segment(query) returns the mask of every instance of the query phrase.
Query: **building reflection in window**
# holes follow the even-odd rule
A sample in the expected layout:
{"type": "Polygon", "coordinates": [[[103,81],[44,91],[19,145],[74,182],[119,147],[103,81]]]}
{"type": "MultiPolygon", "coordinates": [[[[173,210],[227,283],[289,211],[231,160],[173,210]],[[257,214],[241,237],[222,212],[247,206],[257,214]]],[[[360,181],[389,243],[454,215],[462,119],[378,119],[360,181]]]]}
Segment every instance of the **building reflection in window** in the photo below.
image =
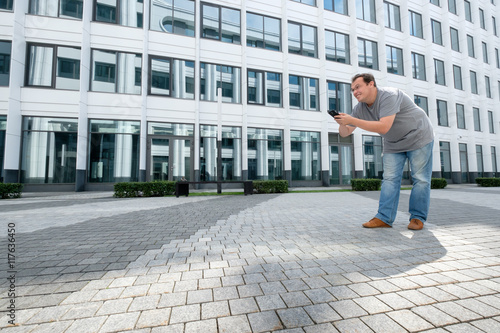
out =
{"type": "MultiPolygon", "coordinates": [[[[241,148],[241,128],[237,127],[232,127],[222,126],[222,172],[221,176],[222,180],[241,180],[241,163],[242,159],[241,148]]],[[[217,160],[218,156],[217,143],[217,126],[205,125],[201,125],[200,134],[200,179],[203,181],[212,181],[217,180],[217,160]]]]}
{"type": "MultiPolygon", "coordinates": [[[[30,2],[29,13],[35,15],[58,17],[67,18],[71,18],[82,19],[83,13],[83,0],[31,0],[30,2]]],[[[12,4],[12,1],[9,2],[12,4]]]]}
{"type": "Polygon", "coordinates": [[[0,182],[3,182],[4,174],[4,161],[5,143],[6,127],[7,121],[7,117],[5,116],[0,116],[0,182]]]}
{"type": "Polygon", "coordinates": [[[292,174],[292,180],[321,180],[320,169],[320,132],[294,131],[290,131],[291,141],[291,152],[292,174]]]}
{"type": "Polygon", "coordinates": [[[11,54],[11,42],[9,41],[0,41],[0,86],[9,86],[11,54]]]}
{"type": "Polygon", "coordinates": [[[187,99],[194,99],[194,63],[195,62],[168,58],[156,57],[150,57],[150,83],[149,88],[150,90],[149,95],[159,95],[187,99]]]}
{"type": "Polygon", "coordinates": [[[201,74],[200,79],[200,99],[207,101],[217,101],[217,92],[218,88],[222,88],[222,101],[232,103],[241,103],[241,69],[237,67],[228,66],[204,63],[200,63],[201,74]]]}
{"type": "Polygon", "coordinates": [[[92,72],[91,91],[118,93],[141,94],[141,82],[142,56],[138,54],[111,51],[97,50],[92,50],[92,72]]]}
{"type": "Polygon", "coordinates": [[[94,0],[95,7],[94,14],[94,21],[117,24],[125,26],[143,28],[143,0],[94,0]]]}
{"type": "Polygon", "coordinates": [[[253,180],[278,180],[283,179],[283,131],[276,129],[249,128],[247,129],[248,161],[248,179],[253,180]]]}
{"type": "Polygon", "coordinates": [[[316,79],[292,75],[289,75],[289,86],[290,108],[305,110],[311,110],[315,111],[319,110],[319,105],[318,101],[319,89],[318,79],[316,79]]]}
{"type": "Polygon", "coordinates": [[[378,136],[373,136],[363,135],[363,155],[364,167],[363,171],[364,173],[363,178],[373,178],[382,179],[383,174],[382,153],[382,138],[378,136]]]}
{"type": "Polygon", "coordinates": [[[150,29],[152,30],[165,32],[194,37],[195,21],[195,2],[190,0],[152,0],[151,10],[150,29]]]}

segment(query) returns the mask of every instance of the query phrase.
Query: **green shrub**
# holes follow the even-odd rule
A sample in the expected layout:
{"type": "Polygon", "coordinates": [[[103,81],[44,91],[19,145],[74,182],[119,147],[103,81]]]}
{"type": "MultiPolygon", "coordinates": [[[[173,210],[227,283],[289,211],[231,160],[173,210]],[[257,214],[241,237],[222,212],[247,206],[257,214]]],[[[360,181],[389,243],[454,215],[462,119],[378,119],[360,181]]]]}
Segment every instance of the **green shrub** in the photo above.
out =
{"type": "Polygon", "coordinates": [[[257,191],[255,192],[260,194],[265,193],[288,193],[288,181],[286,180],[254,180],[253,183],[253,188],[257,191]]]}
{"type": "Polygon", "coordinates": [[[151,182],[122,182],[114,184],[114,196],[119,198],[136,197],[157,197],[162,196],[171,195],[175,193],[175,181],[153,181],[151,182]]]}
{"type": "Polygon", "coordinates": [[[431,189],[442,189],[446,187],[447,186],[447,182],[446,179],[442,178],[432,178],[431,181],[431,189]]]}
{"type": "Polygon", "coordinates": [[[377,191],[381,189],[382,180],[380,179],[351,179],[351,186],[353,191],[377,191]]]}
{"type": "Polygon", "coordinates": [[[478,185],[482,187],[496,187],[500,186],[500,178],[486,177],[479,177],[475,179],[475,180],[478,185]]]}
{"type": "Polygon", "coordinates": [[[0,197],[1,199],[20,198],[23,187],[23,184],[17,183],[0,183],[0,197]]]}

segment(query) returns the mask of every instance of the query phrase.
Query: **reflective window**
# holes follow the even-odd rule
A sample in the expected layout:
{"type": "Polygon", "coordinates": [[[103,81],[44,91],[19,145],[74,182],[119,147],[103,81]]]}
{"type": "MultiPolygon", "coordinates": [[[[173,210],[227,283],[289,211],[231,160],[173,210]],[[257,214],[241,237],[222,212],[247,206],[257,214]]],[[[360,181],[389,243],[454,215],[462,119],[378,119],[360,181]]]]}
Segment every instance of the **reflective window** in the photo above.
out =
{"type": "Polygon", "coordinates": [[[398,75],[404,75],[403,51],[402,49],[396,47],[390,46],[386,46],[386,55],[387,69],[388,73],[390,73],[398,75]]]}
{"type": "Polygon", "coordinates": [[[0,115],[0,183],[3,182],[4,176],[4,168],[3,170],[4,164],[5,142],[5,141],[7,117],[2,115],[0,115]]]}
{"type": "Polygon", "coordinates": [[[416,95],[414,97],[414,101],[417,106],[418,106],[423,110],[424,110],[427,115],[429,115],[428,102],[428,101],[427,97],[416,95]]]}
{"type": "Polygon", "coordinates": [[[488,119],[489,129],[489,133],[495,133],[494,126],[493,111],[488,111],[488,119]]]}
{"type": "Polygon", "coordinates": [[[102,92],[120,93],[137,94],[141,94],[141,82],[142,56],[138,54],[100,50],[92,50],[92,64],[91,91],[102,92]]]}
{"type": "Polygon", "coordinates": [[[480,8],[479,9],[479,13],[480,27],[485,30],[486,30],[485,17],[484,10],[480,8]]]}
{"type": "Polygon", "coordinates": [[[425,57],[424,55],[412,52],[412,74],[414,79],[416,79],[425,81],[426,79],[425,57]]]}
{"type": "Polygon", "coordinates": [[[478,177],[483,177],[484,173],[483,160],[483,156],[482,145],[476,145],[476,157],[477,165],[478,177]]]}
{"type": "Polygon", "coordinates": [[[240,11],[234,9],[203,3],[201,8],[202,12],[202,37],[230,43],[240,44],[240,11]]]}
{"type": "Polygon", "coordinates": [[[436,59],[434,59],[435,77],[435,83],[441,85],[446,85],[445,76],[444,62],[440,60],[436,59]]]}
{"type": "Polygon", "coordinates": [[[442,35],[441,24],[440,22],[433,20],[431,20],[432,34],[432,39],[433,43],[440,45],[443,45],[442,35]]]}
{"type": "Polygon", "coordinates": [[[468,173],[468,161],[467,144],[465,143],[459,143],[460,166],[461,175],[461,179],[463,183],[467,183],[469,178],[468,173]]]}
{"type": "Polygon", "coordinates": [[[475,57],[474,39],[473,38],[471,35],[467,35],[468,54],[471,57],[475,57]]]}
{"type": "Polygon", "coordinates": [[[332,61],[340,62],[341,63],[350,64],[350,56],[349,35],[337,32],[330,31],[326,30],[325,35],[326,59],[332,61]]]}
{"type": "Polygon", "coordinates": [[[411,11],[409,11],[409,19],[410,31],[410,35],[421,38],[423,38],[423,31],[422,18],[421,14],[411,11]]]}
{"type": "MultiPolygon", "coordinates": [[[[29,13],[35,15],[39,15],[57,17],[82,19],[83,9],[83,0],[31,0],[30,2],[29,13]]],[[[12,7],[12,1],[10,1],[11,5],[12,7]]]]}
{"type": "Polygon", "coordinates": [[[90,120],[89,150],[88,181],[92,183],[111,182],[123,182],[138,181],[139,169],[139,161],[140,121],[106,120],[90,120]]]}
{"type": "Polygon", "coordinates": [[[9,41],[0,41],[0,86],[9,86],[10,76],[11,49],[11,44],[13,44],[9,41]]]}
{"type": "Polygon", "coordinates": [[[255,128],[247,128],[247,136],[248,172],[248,180],[279,180],[283,179],[283,170],[284,166],[283,157],[283,130],[255,128]]]}
{"type": "Polygon", "coordinates": [[[195,2],[191,0],[155,0],[151,2],[150,27],[151,30],[160,31],[187,36],[194,37],[195,21],[195,2]]]}
{"type": "Polygon", "coordinates": [[[469,1],[465,0],[464,3],[464,7],[465,19],[470,22],[472,22],[472,16],[471,5],[469,1]]]}
{"type": "Polygon", "coordinates": [[[274,18],[251,13],[247,13],[247,18],[246,22],[247,28],[247,46],[255,47],[278,51],[281,51],[281,20],[274,18]]]}
{"type": "Polygon", "coordinates": [[[488,54],[487,44],[484,42],[482,42],[483,61],[485,63],[489,63],[488,54]]]}
{"type": "Polygon", "coordinates": [[[401,25],[400,10],[399,6],[393,4],[388,2],[384,2],[385,22],[385,26],[392,29],[399,31],[401,31],[401,25]]]}
{"type": "Polygon", "coordinates": [[[497,160],[496,147],[492,146],[491,149],[491,155],[492,167],[493,175],[494,177],[498,177],[499,170],[498,169],[497,160]]]}
{"type": "Polygon", "coordinates": [[[200,66],[201,73],[200,78],[200,99],[207,101],[217,101],[218,88],[221,88],[222,94],[222,101],[232,103],[241,103],[241,68],[236,67],[212,64],[205,63],[201,63],[200,66]]]}
{"type": "Polygon", "coordinates": [[[430,3],[436,5],[436,6],[440,6],[440,1],[438,0],[430,0],[430,3]]]}
{"type": "Polygon", "coordinates": [[[187,99],[194,99],[194,62],[176,59],[158,57],[154,56],[150,56],[149,75],[149,95],[159,95],[187,99]]]}
{"type": "Polygon", "coordinates": [[[185,136],[194,137],[194,125],[190,124],[178,124],[166,123],[148,122],[148,134],[151,135],[175,136],[185,136]]]}
{"type": "Polygon", "coordinates": [[[366,40],[358,37],[358,64],[360,67],[364,67],[373,69],[377,70],[379,69],[378,60],[378,50],[377,43],[372,41],[366,40]]]}
{"type": "Polygon", "coordinates": [[[291,147],[291,176],[292,180],[321,180],[320,151],[320,132],[290,131],[291,141],[290,143],[291,147]]]}
{"type": "Polygon", "coordinates": [[[440,147],[440,151],[441,171],[441,176],[446,179],[451,179],[452,175],[451,162],[451,157],[450,142],[440,141],[439,143],[440,147]]]}
{"type": "Polygon", "coordinates": [[[373,23],[376,23],[376,15],[375,0],[356,0],[356,17],[359,19],[373,23]]]}
{"type": "Polygon", "coordinates": [[[109,23],[125,26],[143,28],[143,0],[94,0],[94,21],[109,23]]]}
{"type": "Polygon", "coordinates": [[[28,57],[27,80],[26,84],[29,86],[36,86],[59,89],[80,90],[80,64],[81,50],[77,48],[49,45],[28,44],[28,57]]]}
{"type": "MultiPolygon", "coordinates": [[[[221,141],[222,147],[221,155],[222,161],[221,180],[241,180],[242,169],[241,138],[241,128],[237,127],[232,127],[222,126],[221,131],[221,141]]],[[[219,156],[217,145],[218,130],[217,126],[209,125],[200,125],[200,181],[214,181],[218,179],[217,164],[219,156]]]]}
{"type": "Polygon", "coordinates": [[[316,0],[291,0],[297,2],[298,2],[309,5],[314,6],[316,6],[316,0]]]}
{"type": "Polygon", "coordinates": [[[336,110],[341,113],[346,113],[350,114],[352,111],[352,95],[350,89],[350,84],[346,83],[331,81],[327,81],[327,88],[328,110],[336,110]]]}
{"type": "Polygon", "coordinates": [[[470,79],[471,89],[471,93],[476,94],[478,94],[477,73],[473,71],[470,71],[470,79]]]}
{"type": "Polygon", "coordinates": [[[327,10],[346,15],[348,14],[348,1],[346,0],[324,0],[324,9],[327,10]]]}
{"type": "Polygon", "coordinates": [[[78,120],[70,118],[53,118],[31,117],[23,117],[23,124],[22,150],[21,161],[21,183],[41,184],[74,183],[76,175],[76,169],[78,126],[78,120]]]}
{"type": "Polygon", "coordinates": [[[485,76],[485,85],[486,97],[488,98],[492,98],[491,92],[491,88],[490,79],[488,76],[485,76]]]}
{"type": "Polygon", "coordinates": [[[13,0],[0,0],[0,9],[7,10],[11,11],[13,8],[13,0]]]}
{"type": "Polygon", "coordinates": [[[449,12],[455,14],[455,15],[457,14],[456,1],[457,0],[448,0],[448,8],[449,12]]]}
{"type": "Polygon", "coordinates": [[[288,41],[289,45],[288,49],[289,53],[298,54],[311,57],[317,57],[317,47],[316,34],[317,28],[297,23],[288,22],[288,41]]]}
{"type": "Polygon", "coordinates": [[[382,179],[383,174],[382,153],[382,138],[378,136],[373,136],[363,135],[363,161],[364,165],[363,172],[363,178],[371,178],[382,179]]]}
{"type": "Polygon", "coordinates": [[[248,104],[257,104],[275,107],[282,107],[282,83],[281,79],[282,75],[278,73],[268,72],[253,70],[248,70],[247,77],[247,100],[248,104]]]}
{"type": "Polygon", "coordinates": [[[442,100],[437,100],[436,102],[437,106],[438,124],[440,126],[448,126],[448,117],[447,102],[442,100]]]}
{"type": "Polygon", "coordinates": [[[496,22],[496,18],[493,16],[492,17],[492,22],[493,34],[496,36],[498,36],[497,26],[496,22]]]}
{"type": "Polygon", "coordinates": [[[454,65],[453,64],[453,69],[454,85],[455,89],[463,90],[462,80],[461,67],[454,65]]]}
{"type": "Polygon", "coordinates": [[[460,104],[456,104],[456,108],[457,124],[457,128],[462,129],[466,129],[465,114],[465,109],[464,105],[460,104]]]}
{"type": "Polygon", "coordinates": [[[476,131],[481,131],[480,111],[479,109],[480,108],[473,107],[473,111],[474,129],[476,131]]]}
{"type": "Polygon", "coordinates": [[[289,75],[289,86],[290,108],[296,109],[307,110],[311,110],[315,111],[319,110],[319,105],[318,100],[319,92],[318,79],[316,79],[292,75],[289,75]]]}
{"type": "Polygon", "coordinates": [[[450,27],[450,35],[451,49],[455,51],[460,52],[459,38],[459,34],[457,29],[453,28],[450,27]]]}

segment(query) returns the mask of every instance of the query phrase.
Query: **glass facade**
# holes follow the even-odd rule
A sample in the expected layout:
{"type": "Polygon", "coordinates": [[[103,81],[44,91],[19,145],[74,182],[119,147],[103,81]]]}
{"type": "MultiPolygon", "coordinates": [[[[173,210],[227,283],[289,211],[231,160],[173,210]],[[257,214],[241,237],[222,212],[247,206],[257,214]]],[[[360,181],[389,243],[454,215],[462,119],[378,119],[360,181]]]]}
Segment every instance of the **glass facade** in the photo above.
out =
{"type": "Polygon", "coordinates": [[[279,19],[252,13],[247,13],[247,18],[246,22],[247,26],[247,46],[279,51],[281,50],[281,20],[279,19]]]}
{"type": "Polygon", "coordinates": [[[296,131],[290,131],[291,141],[291,168],[292,180],[321,180],[320,155],[320,132],[296,131]]]}
{"type": "Polygon", "coordinates": [[[143,0],[94,0],[94,20],[100,22],[116,24],[125,26],[143,28],[143,0]]]}
{"type": "Polygon", "coordinates": [[[89,120],[89,147],[88,182],[92,183],[138,181],[139,171],[139,157],[140,121],[106,120],[96,120],[89,120]]]}
{"type": "Polygon", "coordinates": [[[281,130],[257,128],[247,128],[248,179],[251,180],[278,180],[283,179],[284,166],[283,147],[283,131],[281,130]]]}
{"type": "MultiPolygon", "coordinates": [[[[221,179],[226,181],[235,180],[241,180],[242,166],[241,167],[242,156],[241,151],[242,147],[241,136],[241,128],[237,127],[230,127],[222,126],[221,133],[222,152],[221,155],[221,179]]],[[[200,181],[211,181],[218,180],[218,159],[217,138],[218,130],[217,126],[205,125],[201,125],[200,132],[200,181]]]]}
{"type": "Polygon", "coordinates": [[[441,141],[439,142],[440,148],[441,172],[441,177],[447,179],[451,179],[452,177],[451,161],[451,157],[450,142],[441,141]]]}
{"type": "Polygon", "coordinates": [[[347,64],[350,64],[350,56],[349,35],[337,32],[330,31],[326,30],[325,33],[326,60],[334,61],[347,64]]]}
{"type": "Polygon", "coordinates": [[[195,33],[195,2],[190,0],[156,0],[151,1],[150,28],[151,30],[171,33],[186,36],[194,37],[195,33]]]}
{"type": "Polygon", "coordinates": [[[23,128],[21,164],[21,183],[34,184],[45,184],[74,183],[76,174],[77,137],[78,123],[78,119],[62,118],[23,117],[23,128]]]}
{"type": "Polygon", "coordinates": [[[10,76],[11,49],[11,44],[13,44],[9,41],[0,41],[0,86],[9,86],[10,76]]]}
{"type": "Polygon", "coordinates": [[[194,99],[194,86],[195,76],[194,62],[190,61],[151,56],[150,55],[149,74],[149,95],[157,95],[187,99],[194,99]]]}
{"type": "Polygon", "coordinates": [[[4,160],[5,144],[5,140],[7,121],[7,117],[5,116],[0,116],[0,182],[3,182],[4,174],[4,160]]]}
{"type": "Polygon", "coordinates": [[[318,100],[319,92],[318,79],[297,76],[293,75],[289,75],[289,86],[290,108],[305,110],[310,110],[315,111],[319,110],[319,104],[318,100]]]}
{"type": "Polygon", "coordinates": [[[350,84],[340,82],[328,81],[328,88],[327,92],[328,104],[328,110],[335,110],[341,113],[346,113],[350,114],[352,111],[352,97],[350,84]]]}
{"type": "Polygon", "coordinates": [[[248,80],[247,85],[248,92],[247,97],[248,104],[255,104],[273,107],[282,107],[282,83],[281,81],[282,75],[278,73],[258,71],[249,69],[247,73],[248,80]]]}
{"type": "Polygon", "coordinates": [[[363,161],[364,165],[363,176],[365,178],[373,178],[382,179],[383,174],[382,151],[382,138],[378,136],[363,135],[363,161]]]}
{"type": "Polygon", "coordinates": [[[200,66],[201,73],[200,78],[200,99],[207,101],[217,101],[217,93],[219,87],[222,91],[222,101],[230,103],[241,103],[241,69],[237,67],[218,65],[215,64],[201,63],[200,66]]]}
{"type": "MultiPolygon", "coordinates": [[[[83,11],[83,0],[30,0],[29,13],[35,15],[48,16],[66,18],[82,19],[83,11]]],[[[12,8],[12,2],[10,2],[11,10],[12,8]]]]}
{"type": "Polygon", "coordinates": [[[91,87],[91,91],[100,92],[118,93],[141,94],[141,82],[142,56],[138,54],[110,51],[100,50],[92,50],[92,64],[91,87]]]}

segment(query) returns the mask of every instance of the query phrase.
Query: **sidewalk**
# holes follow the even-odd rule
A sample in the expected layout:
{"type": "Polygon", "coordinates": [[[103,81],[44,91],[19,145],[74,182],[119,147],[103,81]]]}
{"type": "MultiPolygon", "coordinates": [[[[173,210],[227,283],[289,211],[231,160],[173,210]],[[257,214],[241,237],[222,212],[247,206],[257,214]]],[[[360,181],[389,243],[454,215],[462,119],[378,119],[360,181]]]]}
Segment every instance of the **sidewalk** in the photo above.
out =
{"type": "Polygon", "coordinates": [[[377,208],[379,192],[331,192],[332,188],[297,188],[286,194],[209,196],[117,199],[109,192],[55,193],[25,193],[21,199],[0,200],[1,241],[0,284],[1,332],[130,332],[153,333],[167,332],[200,333],[275,332],[290,333],[335,332],[500,332],[500,188],[483,188],[467,185],[449,185],[445,190],[432,190],[431,213],[424,229],[416,232],[407,229],[409,191],[402,191],[397,220],[392,229],[364,229],[360,225],[373,217],[377,208]],[[7,260],[11,244],[15,245],[15,259],[7,260]],[[9,227],[15,230],[15,240],[7,237],[9,227]],[[17,327],[6,327],[13,314],[17,327]],[[313,193],[299,192],[313,189],[325,191],[313,193]],[[13,289],[17,297],[9,296],[13,289]]]}

